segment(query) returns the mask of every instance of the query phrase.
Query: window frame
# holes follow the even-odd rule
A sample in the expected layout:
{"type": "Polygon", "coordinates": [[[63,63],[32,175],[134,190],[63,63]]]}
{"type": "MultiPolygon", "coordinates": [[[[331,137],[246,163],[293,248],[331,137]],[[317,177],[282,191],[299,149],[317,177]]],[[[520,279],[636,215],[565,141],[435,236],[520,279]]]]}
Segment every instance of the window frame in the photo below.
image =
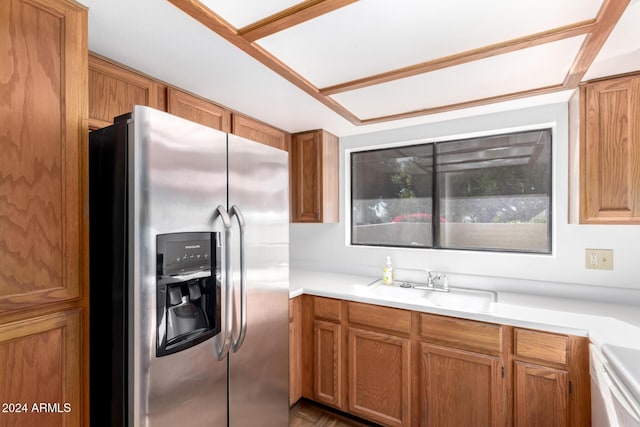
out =
{"type": "Polygon", "coordinates": [[[394,142],[375,145],[350,148],[345,149],[344,175],[345,179],[345,246],[364,248],[368,247],[379,248],[391,248],[436,251],[454,251],[471,252],[554,256],[555,250],[555,205],[556,167],[555,163],[556,137],[556,123],[542,123],[539,124],[514,128],[498,129],[472,133],[394,142]],[[548,251],[538,251],[514,249],[441,247],[440,240],[440,221],[431,220],[432,236],[432,246],[395,245],[353,242],[353,191],[354,187],[352,158],[354,154],[373,151],[422,145],[433,144],[432,218],[440,218],[440,194],[437,176],[437,153],[436,144],[441,143],[448,143],[473,139],[510,135],[537,131],[550,131],[549,171],[550,175],[549,200],[547,230],[548,251]]]}

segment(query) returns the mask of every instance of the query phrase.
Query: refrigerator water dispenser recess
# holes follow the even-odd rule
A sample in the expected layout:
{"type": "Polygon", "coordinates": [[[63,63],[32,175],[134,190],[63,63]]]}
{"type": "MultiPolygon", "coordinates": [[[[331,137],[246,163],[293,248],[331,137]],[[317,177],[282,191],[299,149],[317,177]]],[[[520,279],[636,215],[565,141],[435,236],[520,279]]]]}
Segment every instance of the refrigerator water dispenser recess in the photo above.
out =
{"type": "Polygon", "coordinates": [[[158,235],[156,239],[157,253],[156,283],[157,289],[157,325],[156,356],[163,356],[181,351],[204,341],[220,333],[220,298],[221,294],[220,271],[220,235],[216,232],[188,232],[186,233],[172,233],[158,235]]]}

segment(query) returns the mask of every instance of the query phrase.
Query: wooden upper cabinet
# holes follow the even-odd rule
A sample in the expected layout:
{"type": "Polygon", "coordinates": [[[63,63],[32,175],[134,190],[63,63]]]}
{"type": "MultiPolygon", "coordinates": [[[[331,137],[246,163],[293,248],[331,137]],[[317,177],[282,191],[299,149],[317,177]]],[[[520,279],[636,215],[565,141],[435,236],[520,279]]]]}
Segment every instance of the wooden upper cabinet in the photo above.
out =
{"type": "Polygon", "coordinates": [[[233,113],[228,109],[206,99],[196,96],[95,55],[89,55],[89,128],[95,130],[112,124],[115,117],[132,111],[135,104],[149,106],[198,123],[226,132],[230,133],[283,150],[288,151],[291,137],[288,133],[240,113],[233,113]]]}
{"type": "Polygon", "coordinates": [[[580,112],[581,122],[580,145],[580,223],[621,224],[640,224],[640,75],[635,74],[586,84],[580,87],[580,112]]]}
{"type": "Polygon", "coordinates": [[[174,88],[169,87],[167,90],[167,111],[172,114],[212,128],[227,132],[231,132],[231,112],[223,107],[206,100],[174,88]]]}
{"type": "Polygon", "coordinates": [[[94,55],[89,55],[89,127],[93,130],[112,125],[114,117],[131,112],[134,105],[144,105],[162,109],[159,85],[152,79],[94,55]]]}
{"type": "Polygon", "coordinates": [[[290,148],[291,216],[293,222],[309,222],[330,223],[339,222],[339,186],[338,182],[339,164],[339,146],[337,137],[323,130],[317,130],[293,134],[290,148]]]}
{"type": "Polygon", "coordinates": [[[246,116],[236,113],[232,113],[232,122],[231,133],[267,145],[286,151],[288,151],[290,137],[288,133],[246,116]]]}
{"type": "Polygon", "coordinates": [[[38,306],[48,303],[79,298],[85,264],[82,246],[85,239],[83,218],[87,136],[87,13],[85,8],[69,1],[51,0],[3,0],[0,4],[0,39],[4,48],[0,58],[0,100],[0,171],[0,305],[0,313],[38,306]]]}

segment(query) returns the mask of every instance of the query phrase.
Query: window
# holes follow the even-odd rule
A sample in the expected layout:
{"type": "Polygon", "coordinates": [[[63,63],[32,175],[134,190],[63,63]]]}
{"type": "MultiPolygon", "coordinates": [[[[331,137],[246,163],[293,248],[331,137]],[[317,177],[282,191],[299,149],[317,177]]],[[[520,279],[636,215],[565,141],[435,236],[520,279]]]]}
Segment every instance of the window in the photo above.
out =
{"type": "Polygon", "coordinates": [[[551,129],[538,130],[452,141],[447,141],[357,152],[351,152],[351,244],[358,245],[485,250],[542,253],[551,253],[551,129]]]}

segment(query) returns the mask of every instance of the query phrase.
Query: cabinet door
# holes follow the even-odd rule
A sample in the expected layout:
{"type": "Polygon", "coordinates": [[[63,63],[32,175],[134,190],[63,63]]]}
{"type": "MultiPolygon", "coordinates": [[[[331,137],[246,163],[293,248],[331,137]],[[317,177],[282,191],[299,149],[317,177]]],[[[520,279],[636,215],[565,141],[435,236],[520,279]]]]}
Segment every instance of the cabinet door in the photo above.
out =
{"type": "Polygon", "coordinates": [[[230,111],[213,103],[173,88],[167,88],[167,111],[172,114],[225,132],[230,132],[231,128],[230,123],[231,114],[230,111]]]}
{"type": "Polygon", "coordinates": [[[515,410],[514,419],[516,427],[535,427],[540,426],[563,427],[568,425],[568,371],[519,362],[515,362],[515,410]]]}
{"type": "Polygon", "coordinates": [[[348,340],[349,344],[348,358],[349,388],[348,392],[349,412],[368,419],[390,426],[400,426],[409,424],[411,411],[410,360],[410,340],[386,334],[359,329],[350,328],[348,340]]]}
{"type": "Polygon", "coordinates": [[[288,141],[289,137],[287,133],[246,116],[236,113],[232,113],[232,126],[231,133],[281,150],[288,151],[289,142],[288,141]]]}
{"type": "Polygon", "coordinates": [[[301,298],[297,297],[289,301],[289,313],[290,317],[289,328],[289,367],[290,371],[289,375],[290,389],[289,387],[290,405],[296,403],[302,396],[302,376],[301,372],[302,368],[301,349],[302,344],[301,339],[301,298]]]}
{"type": "Polygon", "coordinates": [[[580,199],[581,207],[581,223],[617,223],[640,224],[640,76],[637,75],[602,81],[586,85],[581,91],[583,96],[582,113],[583,139],[580,153],[581,167],[580,171],[581,177],[580,199]]]}
{"type": "Polygon", "coordinates": [[[93,130],[112,125],[114,117],[133,111],[133,105],[143,105],[157,108],[157,85],[155,81],[147,77],[95,56],[91,55],[89,59],[89,127],[93,130]]]}
{"type": "Polygon", "coordinates": [[[291,200],[291,211],[292,222],[321,222],[330,223],[339,221],[338,156],[338,138],[325,131],[320,130],[297,134],[293,135],[290,148],[291,200]]]}
{"type": "Polygon", "coordinates": [[[500,426],[504,425],[503,413],[504,401],[501,358],[461,350],[421,343],[421,368],[420,401],[421,425],[426,426],[451,427],[465,427],[500,426]]]}
{"type": "Polygon", "coordinates": [[[314,397],[317,401],[334,407],[341,408],[342,404],[342,389],[341,385],[342,381],[341,355],[342,355],[341,325],[336,323],[314,320],[314,337],[315,341],[314,352],[315,356],[314,367],[315,378],[314,381],[314,397]]]}
{"type": "Polygon", "coordinates": [[[82,409],[80,401],[80,341],[79,310],[68,311],[7,324],[0,326],[0,393],[2,403],[15,406],[4,408],[0,416],[0,426],[80,426],[82,409]]]}
{"type": "Polygon", "coordinates": [[[69,2],[46,0],[3,0],[0,4],[0,38],[7,54],[0,57],[0,73],[3,82],[0,88],[0,171],[0,288],[0,313],[79,297],[83,262],[83,222],[84,160],[87,134],[86,123],[86,85],[87,79],[86,10],[69,2]]]}

